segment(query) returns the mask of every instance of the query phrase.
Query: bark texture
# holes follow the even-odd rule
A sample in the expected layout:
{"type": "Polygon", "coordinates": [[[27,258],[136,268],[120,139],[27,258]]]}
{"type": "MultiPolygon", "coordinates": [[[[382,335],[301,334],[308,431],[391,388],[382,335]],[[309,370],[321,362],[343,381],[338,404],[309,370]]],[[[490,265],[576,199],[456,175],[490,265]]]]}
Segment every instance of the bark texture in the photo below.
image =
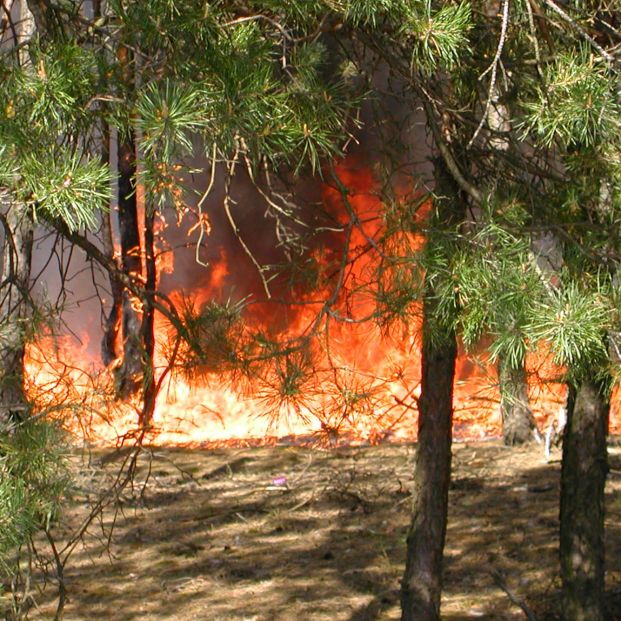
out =
{"type": "MultiPolygon", "coordinates": [[[[126,140],[118,140],[118,195],[119,225],[121,248],[121,263],[123,271],[130,276],[140,276],[142,271],[140,251],[140,239],[138,225],[137,199],[134,185],[136,176],[136,166],[135,143],[132,137],[126,140]]],[[[121,362],[116,371],[116,382],[118,395],[124,398],[139,391],[142,379],[140,332],[141,328],[140,303],[126,289],[122,295],[122,335],[123,349],[121,362]]]]}
{"type": "Polygon", "coordinates": [[[2,203],[2,220],[4,227],[4,240],[2,282],[0,286],[0,427],[4,427],[24,418],[27,414],[28,408],[24,385],[25,336],[29,311],[29,288],[33,234],[33,222],[31,210],[23,204],[8,200],[2,203]]]}
{"type": "Polygon", "coordinates": [[[422,376],[414,487],[412,517],[407,540],[406,567],[402,585],[402,621],[439,621],[442,584],[442,564],[448,509],[448,496],[451,468],[452,418],[453,410],[453,386],[457,346],[453,333],[440,345],[432,341],[428,332],[423,325],[422,376]]]}
{"type": "MultiPolygon", "coordinates": [[[[412,515],[407,540],[406,566],[401,589],[402,621],[439,621],[442,584],[442,566],[448,511],[448,495],[451,473],[451,458],[453,397],[457,344],[454,331],[449,329],[440,334],[442,329],[434,325],[435,305],[435,293],[428,273],[423,304],[421,392],[418,402],[418,439],[414,478],[412,515]]],[[[436,189],[440,197],[432,222],[443,228],[455,226],[463,222],[467,205],[466,200],[448,171],[445,163],[440,159],[435,162],[436,189]]],[[[427,244],[435,244],[432,226],[427,237],[427,244]]]]}
{"type": "MultiPolygon", "coordinates": [[[[2,279],[0,283],[0,428],[5,428],[24,418],[28,413],[28,405],[24,382],[25,339],[30,299],[29,291],[34,222],[31,208],[24,204],[15,200],[11,194],[0,191],[0,207],[3,228],[2,269],[2,279]]],[[[30,5],[35,3],[24,1],[19,4],[19,23],[16,44],[21,46],[18,54],[19,62],[25,69],[31,65],[29,49],[26,43],[35,35],[35,20],[30,5]]],[[[38,26],[40,32],[45,32],[45,19],[38,26]]]]}
{"type": "Polygon", "coordinates": [[[511,446],[523,444],[533,440],[538,431],[536,422],[529,404],[527,375],[523,365],[516,369],[505,360],[501,359],[498,364],[498,369],[501,399],[500,403],[503,429],[503,440],[506,445],[511,446]]]}
{"type": "Polygon", "coordinates": [[[153,211],[147,209],[145,215],[145,286],[147,294],[143,309],[142,325],[141,329],[143,348],[143,370],[144,374],[143,385],[143,408],[140,421],[141,425],[146,427],[150,424],[155,408],[156,391],[154,363],[155,342],[154,323],[154,308],[151,301],[157,285],[157,274],[155,258],[155,244],[153,227],[154,223],[154,216],[153,211]]]}
{"type": "MultiPolygon", "coordinates": [[[[103,335],[101,345],[102,360],[107,367],[121,355],[118,341],[120,329],[123,293],[123,288],[116,277],[109,273],[110,292],[111,296],[110,309],[103,326],[103,335]]],[[[104,253],[119,267],[115,254],[112,219],[113,213],[104,213],[102,217],[101,238],[104,253]]],[[[111,166],[110,149],[110,132],[109,127],[105,122],[102,126],[101,149],[102,163],[107,166],[111,166]]],[[[94,13],[96,17],[101,16],[101,3],[94,3],[94,13]]]]}
{"type": "Polygon", "coordinates": [[[564,442],[561,481],[560,524],[560,561],[561,565],[563,621],[601,621],[605,620],[604,605],[604,493],[606,476],[608,471],[606,442],[610,404],[601,387],[591,381],[584,381],[578,388],[570,390],[564,442]]]}
{"type": "MultiPolygon", "coordinates": [[[[103,362],[107,366],[119,357],[122,352],[118,351],[117,342],[120,332],[123,295],[123,289],[117,279],[110,274],[109,280],[110,284],[111,300],[110,299],[111,306],[103,327],[104,332],[101,345],[101,353],[103,362]]],[[[111,228],[110,218],[110,214],[104,214],[102,225],[102,239],[103,249],[106,255],[116,262],[114,256],[114,247],[111,228]]]]}

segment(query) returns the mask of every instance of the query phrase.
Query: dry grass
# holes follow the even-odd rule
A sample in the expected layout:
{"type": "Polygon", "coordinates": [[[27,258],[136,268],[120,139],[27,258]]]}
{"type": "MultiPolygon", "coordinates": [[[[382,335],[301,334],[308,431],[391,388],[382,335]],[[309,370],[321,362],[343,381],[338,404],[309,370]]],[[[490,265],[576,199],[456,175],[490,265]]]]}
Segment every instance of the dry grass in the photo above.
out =
{"type": "MultiPolygon", "coordinates": [[[[202,450],[156,448],[141,455],[135,487],[124,495],[109,552],[104,539],[113,517],[108,513],[100,526],[94,525],[84,545],[78,548],[67,569],[68,602],[64,621],[90,620],[327,621],[389,620],[399,618],[399,585],[404,558],[414,446],[384,446],[324,450],[290,447],[202,450]],[[286,477],[286,485],[273,484],[280,477],[286,477]]],[[[557,542],[559,462],[545,463],[540,447],[508,449],[495,442],[454,445],[454,470],[447,541],[443,618],[525,619],[525,615],[498,586],[495,573],[516,598],[530,605],[540,621],[557,618],[558,596],[557,542]]],[[[613,595],[621,587],[620,521],[621,451],[612,446],[608,506],[608,588],[613,595]]],[[[119,466],[109,451],[80,462],[80,487],[68,505],[66,519],[75,526],[86,513],[89,502],[119,466]]],[[[41,607],[40,618],[50,618],[50,605],[41,607]]]]}

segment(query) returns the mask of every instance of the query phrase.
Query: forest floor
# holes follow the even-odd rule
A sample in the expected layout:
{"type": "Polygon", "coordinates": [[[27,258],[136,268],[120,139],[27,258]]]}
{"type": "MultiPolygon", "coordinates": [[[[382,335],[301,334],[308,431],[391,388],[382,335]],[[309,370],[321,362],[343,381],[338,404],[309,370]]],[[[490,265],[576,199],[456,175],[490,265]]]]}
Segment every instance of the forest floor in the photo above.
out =
{"type": "MultiPolygon", "coordinates": [[[[384,445],[364,447],[346,447],[324,450],[290,446],[221,449],[145,448],[138,461],[133,485],[123,492],[120,512],[106,511],[75,550],[66,568],[67,600],[64,621],[92,620],[321,621],[389,620],[399,618],[399,585],[403,567],[415,445],[384,445]]],[[[559,453],[548,464],[539,445],[509,449],[497,441],[455,443],[445,566],[445,585],[442,605],[443,619],[527,619],[520,604],[528,607],[538,621],[558,619],[560,585],[557,558],[559,453]]],[[[617,439],[610,446],[611,471],[607,488],[607,584],[613,620],[621,617],[621,450],[617,439]]],[[[126,454],[100,450],[75,457],[81,475],[63,521],[75,529],[101,490],[112,482],[126,454]]],[[[34,618],[52,618],[53,602],[42,606],[34,618]]]]}

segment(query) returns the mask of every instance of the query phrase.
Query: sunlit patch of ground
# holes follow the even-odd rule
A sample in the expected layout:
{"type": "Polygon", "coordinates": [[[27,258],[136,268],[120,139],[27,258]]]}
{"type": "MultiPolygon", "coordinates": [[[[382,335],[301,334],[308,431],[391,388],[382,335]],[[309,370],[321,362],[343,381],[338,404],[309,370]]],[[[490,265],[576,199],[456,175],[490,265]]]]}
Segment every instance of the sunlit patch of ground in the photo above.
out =
{"type": "MultiPolygon", "coordinates": [[[[110,545],[106,539],[114,516],[108,510],[101,525],[94,523],[84,545],[78,547],[66,570],[68,598],[65,621],[89,620],[330,621],[386,620],[399,618],[399,583],[402,571],[415,446],[409,444],[324,450],[290,447],[202,450],[156,448],[141,455],[134,487],[125,492],[110,545]]],[[[534,611],[539,620],[558,618],[558,575],[557,552],[559,462],[546,463],[540,446],[508,449],[496,441],[454,445],[454,468],[447,542],[443,617],[450,621],[475,618],[516,620],[526,618],[524,612],[510,600],[501,585],[534,611]]],[[[75,527],[103,485],[111,480],[121,461],[110,451],[75,458],[80,471],[78,487],[66,510],[66,517],[75,527]]],[[[613,596],[621,587],[621,450],[612,445],[608,500],[608,587],[613,596]]],[[[51,618],[52,605],[45,605],[35,618],[51,618]]]]}

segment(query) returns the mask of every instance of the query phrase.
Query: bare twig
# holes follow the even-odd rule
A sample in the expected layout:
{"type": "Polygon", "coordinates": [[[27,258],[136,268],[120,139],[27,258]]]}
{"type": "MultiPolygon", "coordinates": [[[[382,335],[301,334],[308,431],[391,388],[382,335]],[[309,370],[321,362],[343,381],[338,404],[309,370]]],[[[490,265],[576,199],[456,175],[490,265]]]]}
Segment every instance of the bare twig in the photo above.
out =
{"type": "Polygon", "coordinates": [[[475,203],[481,205],[484,201],[483,196],[479,189],[465,178],[450,149],[443,137],[439,128],[430,102],[425,100],[424,105],[430,127],[437,147],[453,178],[460,188],[473,199],[475,203]]]}
{"type": "Polygon", "coordinates": [[[272,298],[268,282],[264,275],[264,269],[254,255],[240,233],[239,229],[232,214],[231,207],[232,199],[230,193],[231,184],[236,166],[239,160],[240,150],[239,145],[229,163],[227,173],[225,184],[225,189],[223,205],[228,220],[234,233],[247,256],[248,256],[255,267],[261,280],[265,292],[268,299],[272,298]]]}
{"type": "Polygon", "coordinates": [[[202,209],[203,204],[209,195],[214,185],[216,169],[217,144],[214,140],[212,147],[210,180],[208,186],[198,202],[197,206],[198,214],[198,223],[200,230],[199,237],[197,241],[195,253],[195,259],[197,263],[207,268],[208,263],[201,260],[200,257],[200,250],[203,239],[206,233],[207,224],[202,209]]]}
{"type": "Polygon", "coordinates": [[[539,45],[538,38],[535,26],[533,11],[530,0],[526,0],[525,3],[527,9],[529,25],[533,42],[537,70],[540,75],[541,73],[541,57],[539,45]]]}
{"type": "Polygon", "coordinates": [[[496,89],[497,72],[506,39],[509,20],[509,0],[504,0],[502,10],[502,14],[501,31],[499,40],[495,55],[489,67],[483,72],[479,78],[480,81],[491,71],[491,75],[487,98],[484,110],[482,114],[480,122],[466,147],[468,149],[471,147],[484,125],[487,118],[490,107],[494,98],[494,93],[496,89]]]}
{"type": "Polygon", "coordinates": [[[583,38],[606,60],[606,62],[612,65],[616,63],[616,59],[603,48],[594,38],[590,36],[586,30],[581,26],[557,4],[552,0],[542,0],[550,9],[556,13],[566,22],[583,38]]]}
{"type": "Polygon", "coordinates": [[[520,608],[524,613],[529,621],[538,621],[536,616],[526,603],[516,597],[508,587],[501,575],[498,571],[491,571],[490,574],[499,588],[508,596],[512,603],[520,608]]]}
{"type": "Polygon", "coordinates": [[[58,600],[56,612],[54,617],[54,621],[62,621],[64,613],[64,608],[66,601],[66,585],[64,579],[64,564],[58,552],[54,539],[47,527],[44,531],[50,545],[53,555],[56,567],[56,571],[58,583],[58,600]]]}

